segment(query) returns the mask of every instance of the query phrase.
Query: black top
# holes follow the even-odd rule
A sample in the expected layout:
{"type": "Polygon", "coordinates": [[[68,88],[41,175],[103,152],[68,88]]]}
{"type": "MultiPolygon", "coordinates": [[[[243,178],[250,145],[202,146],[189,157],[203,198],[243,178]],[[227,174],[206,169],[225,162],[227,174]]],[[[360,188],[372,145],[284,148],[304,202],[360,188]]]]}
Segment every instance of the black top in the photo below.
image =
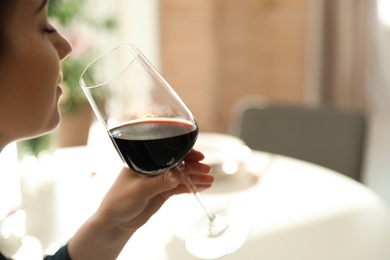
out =
{"type": "MultiPolygon", "coordinates": [[[[45,255],[44,260],[71,260],[70,258],[67,250],[67,246],[65,246],[61,248],[53,255],[51,256],[46,256],[45,255]]],[[[0,252],[0,260],[9,260],[11,259],[7,258],[0,252]]]]}
{"type": "Polygon", "coordinates": [[[6,258],[0,251],[0,260],[7,260],[10,258],[6,258]]]}

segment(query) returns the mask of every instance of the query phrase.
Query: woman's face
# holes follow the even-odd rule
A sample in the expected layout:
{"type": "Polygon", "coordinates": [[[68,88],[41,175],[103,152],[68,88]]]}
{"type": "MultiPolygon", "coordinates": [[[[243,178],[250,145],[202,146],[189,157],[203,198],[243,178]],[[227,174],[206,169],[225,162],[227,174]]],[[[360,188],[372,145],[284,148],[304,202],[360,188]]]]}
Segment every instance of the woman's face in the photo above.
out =
{"type": "Polygon", "coordinates": [[[60,118],[58,103],[61,92],[59,85],[61,81],[60,61],[68,55],[71,50],[69,43],[48,23],[47,12],[47,0],[13,0],[15,5],[11,17],[5,31],[6,47],[4,55],[0,61],[0,151],[7,143],[17,140],[37,136],[52,130],[58,125],[60,118]]]}

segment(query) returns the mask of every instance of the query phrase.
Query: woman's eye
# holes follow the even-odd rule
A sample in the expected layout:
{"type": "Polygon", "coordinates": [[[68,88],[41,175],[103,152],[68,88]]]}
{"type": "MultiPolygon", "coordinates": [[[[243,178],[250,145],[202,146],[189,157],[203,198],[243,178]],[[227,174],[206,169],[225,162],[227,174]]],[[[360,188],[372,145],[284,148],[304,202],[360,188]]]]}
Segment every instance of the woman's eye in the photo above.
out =
{"type": "Polygon", "coordinates": [[[48,26],[44,28],[44,32],[49,33],[56,33],[57,32],[56,29],[50,26],[48,26]]]}

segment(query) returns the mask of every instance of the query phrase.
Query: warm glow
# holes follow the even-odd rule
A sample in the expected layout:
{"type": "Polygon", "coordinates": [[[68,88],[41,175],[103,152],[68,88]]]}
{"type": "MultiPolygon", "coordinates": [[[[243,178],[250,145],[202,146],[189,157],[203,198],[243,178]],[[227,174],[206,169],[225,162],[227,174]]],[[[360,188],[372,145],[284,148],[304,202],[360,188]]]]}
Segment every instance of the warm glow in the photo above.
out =
{"type": "Polygon", "coordinates": [[[385,25],[390,27],[390,1],[388,0],[377,0],[377,9],[379,20],[385,25]]]}

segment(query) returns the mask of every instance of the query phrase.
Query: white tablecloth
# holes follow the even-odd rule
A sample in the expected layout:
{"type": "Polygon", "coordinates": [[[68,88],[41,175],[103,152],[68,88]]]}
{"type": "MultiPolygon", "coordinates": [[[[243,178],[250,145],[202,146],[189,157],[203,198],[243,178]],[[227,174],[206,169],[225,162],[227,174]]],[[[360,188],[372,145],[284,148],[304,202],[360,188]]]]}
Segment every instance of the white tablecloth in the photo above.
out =
{"type": "MultiPolygon", "coordinates": [[[[256,223],[254,229],[245,245],[236,252],[222,259],[303,260],[339,260],[390,260],[390,250],[387,245],[390,240],[390,214],[388,208],[376,194],[359,183],[333,171],[304,162],[280,156],[271,156],[258,152],[251,160],[260,162],[266,166],[265,161],[271,159],[270,163],[261,175],[259,180],[251,185],[241,183],[244,188],[240,190],[232,188],[233,192],[226,192],[226,186],[237,183],[235,177],[250,178],[241,172],[231,179],[218,180],[214,188],[204,194],[206,200],[212,205],[221,203],[225,201],[238,201],[247,204],[253,211],[253,217],[256,223]]],[[[147,256],[149,245],[160,245],[162,254],[158,255],[154,254],[153,259],[180,260],[195,259],[185,251],[183,239],[191,224],[201,212],[199,208],[194,206],[195,201],[191,201],[191,196],[181,196],[171,200],[150,225],[140,232],[138,240],[130,241],[129,246],[123,254],[123,259],[132,256],[138,259],[152,259],[147,256]],[[158,230],[167,223],[171,225],[174,235],[170,235],[167,228],[158,230]],[[161,231],[165,234],[160,239],[161,231]]]]}
{"type": "MultiPolygon", "coordinates": [[[[258,167],[251,173],[241,170],[233,176],[218,177],[213,188],[203,193],[206,202],[212,206],[223,202],[234,201],[245,203],[252,209],[252,215],[247,218],[255,218],[255,226],[248,240],[240,250],[222,259],[296,260],[390,260],[390,250],[388,246],[390,239],[390,215],[389,210],[382,200],[373,192],[363,185],[333,171],[305,162],[281,156],[258,152],[254,152],[247,162],[249,168],[258,167]]],[[[55,237],[59,245],[65,242],[85,219],[94,211],[102,197],[114,179],[116,174],[122,166],[114,150],[98,151],[89,147],[79,147],[60,150],[53,156],[51,167],[55,170],[55,201],[53,205],[53,216],[55,216],[55,237]]],[[[191,225],[202,212],[194,198],[187,194],[171,198],[153,218],[132,237],[118,259],[157,260],[178,260],[195,259],[186,252],[183,241],[191,225]]]]}

